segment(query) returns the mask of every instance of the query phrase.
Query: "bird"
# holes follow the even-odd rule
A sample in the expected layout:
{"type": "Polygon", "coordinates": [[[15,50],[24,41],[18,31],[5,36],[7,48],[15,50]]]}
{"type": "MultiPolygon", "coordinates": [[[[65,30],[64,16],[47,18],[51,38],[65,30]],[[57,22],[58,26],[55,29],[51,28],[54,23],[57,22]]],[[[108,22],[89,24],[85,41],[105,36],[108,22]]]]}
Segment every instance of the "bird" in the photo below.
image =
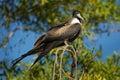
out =
{"type": "Polygon", "coordinates": [[[35,41],[33,49],[32,49],[26,53],[22,55],[16,59],[12,61],[12,66],[14,66],[19,62],[26,57],[31,55],[38,54],[38,56],[32,65],[32,66],[36,64],[36,62],[46,55],[54,48],[66,45],[68,45],[78,37],[81,31],[82,23],[84,20],[84,19],[81,15],[79,10],[74,10],[72,13],[72,18],[69,18],[71,19],[65,21],[54,27],[40,37],[35,41]]]}

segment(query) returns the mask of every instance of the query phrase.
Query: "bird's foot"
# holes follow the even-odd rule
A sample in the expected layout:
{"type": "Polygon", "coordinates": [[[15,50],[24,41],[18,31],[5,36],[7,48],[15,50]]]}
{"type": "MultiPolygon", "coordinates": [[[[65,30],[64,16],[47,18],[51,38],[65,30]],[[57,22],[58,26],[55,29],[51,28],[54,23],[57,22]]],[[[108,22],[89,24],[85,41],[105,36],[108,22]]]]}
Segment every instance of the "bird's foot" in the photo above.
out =
{"type": "Polygon", "coordinates": [[[66,40],[64,42],[66,46],[69,46],[69,42],[70,41],[66,40]]]}

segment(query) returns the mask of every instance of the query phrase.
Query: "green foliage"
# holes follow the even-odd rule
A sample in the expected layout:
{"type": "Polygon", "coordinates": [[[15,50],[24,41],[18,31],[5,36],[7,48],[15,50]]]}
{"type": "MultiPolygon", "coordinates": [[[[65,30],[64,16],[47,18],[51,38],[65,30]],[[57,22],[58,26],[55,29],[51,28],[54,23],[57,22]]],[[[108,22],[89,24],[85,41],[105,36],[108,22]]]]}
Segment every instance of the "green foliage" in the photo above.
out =
{"type": "MultiPolygon", "coordinates": [[[[69,18],[73,10],[76,9],[80,10],[85,19],[85,22],[82,27],[82,32],[78,39],[75,40],[72,44],[77,54],[77,61],[78,59],[77,66],[77,71],[73,73],[77,74],[77,77],[73,77],[76,79],[81,80],[120,80],[120,53],[114,52],[113,56],[109,56],[106,61],[102,61],[98,60],[102,57],[102,52],[100,48],[100,50],[96,50],[94,46],[92,49],[87,49],[85,46],[84,37],[86,37],[91,40],[94,41],[96,40],[95,35],[96,37],[96,32],[102,32],[100,28],[98,27],[100,23],[110,23],[119,22],[120,20],[120,6],[118,3],[117,5],[117,0],[68,0],[64,1],[60,0],[59,1],[41,0],[3,0],[1,1],[0,2],[0,12],[1,10],[0,17],[1,19],[0,24],[0,28],[4,27],[5,28],[7,33],[4,33],[2,39],[3,40],[0,44],[2,48],[7,48],[6,44],[9,40],[15,33],[15,32],[19,30],[28,31],[40,32],[41,31],[47,31],[47,30],[60,22],[65,20],[69,18]],[[22,24],[23,27],[20,26],[20,28],[15,28],[14,30],[10,29],[12,28],[11,23],[22,24]],[[91,29],[95,29],[95,31],[91,32],[90,31],[91,29]]],[[[0,77],[1,80],[3,79],[12,80],[52,80],[52,79],[56,80],[60,79],[63,80],[67,80],[71,79],[71,73],[72,57],[69,53],[73,52],[73,50],[65,49],[64,51],[64,47],[56,48],[51,51],[49,55],[46,56],[45,60],[40,60],[40,62],[31,69],[29,69],[31,65],[32,64],[19,63],[16,68],[11,68],[9,67],[7,62],[3,60],[0,64],[0,69],[2,69],[4,74],[0,74],[4,77],[0,77]],[[62,65],[61,62],[61,57],[64,52],[64,55],[62,59],[62,65]],[[59,74],[61,70],[62,74],[59,74]],[[57,63],[54,62],[56,61],[57,63]]]]}
{"type": "MultiPolygon", "coordinates": [[[[114,55],[110,57],[108,57],[107,61],[102,62],[98,60],[94,59],[98,57],[91,58],[91,55],[94,56],[91,52],[90,54],[89,51],[87,51],[88,53],[81,55],[82,54],[78,55],[80,54],[77,55],[81,57],[78,57],[78,61],[81,61],[79,62],[78,63],[77,72],[77,76],[78,80],[104,80],[102,79],[111,80],[119,80],[120,78],[120,57],[119,53],[112,54],[114,55]]],[[[32,68],[30,69],[31,64],[20,63],[19,66],[19,67],[11,69],[10,70],[8,66],[6,66],[6,68],[5,68],[5,65],[3,66],[5,69],[5,74],[4,72],[5,76],[3,76],[9,80],[24,80],[22,79],[29,80],[51,80],[53,79],[53,75],[54,63],[56,61],[52,61],[52,60],[48,58],[49,59],[44,62],[40,61],[40,63],[39,63],[32,68]],[[20,68],[21,67],[23,68],[20,68]]],[[[67,61],[70,59],[66,57],[70,56],[70,54],[66,55],[64,54],[62,65],[63,72],[62,73],[62,80],[68,80],[70,77],[71,79],[70,75],[70,71],[69,69],[71,65],[72,64],[67,61]]],[[[60,74],[59,72],[60,68],[60,64],[59,59],[58,57],[58,61],[56,65],[55,74],[54,79],[57,80],[55,79],[60,79],[60,74]]],[[[60,55],[57,56],[60,57],[62,56],[60,55]]]]}

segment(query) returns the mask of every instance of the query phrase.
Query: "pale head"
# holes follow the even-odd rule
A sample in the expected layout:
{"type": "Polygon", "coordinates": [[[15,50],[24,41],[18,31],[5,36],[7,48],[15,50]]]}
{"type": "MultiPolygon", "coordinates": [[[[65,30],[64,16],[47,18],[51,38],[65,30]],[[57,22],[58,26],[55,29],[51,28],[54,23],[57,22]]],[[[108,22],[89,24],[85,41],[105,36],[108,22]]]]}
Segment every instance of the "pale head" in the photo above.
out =
{"type": "Polygon", "coordinates": [[[78,19],[80,22],[84,21],[84,18],[81,16],[80,11],[76,10],[74,11],[73,12],[73,17],[78,19]]]}

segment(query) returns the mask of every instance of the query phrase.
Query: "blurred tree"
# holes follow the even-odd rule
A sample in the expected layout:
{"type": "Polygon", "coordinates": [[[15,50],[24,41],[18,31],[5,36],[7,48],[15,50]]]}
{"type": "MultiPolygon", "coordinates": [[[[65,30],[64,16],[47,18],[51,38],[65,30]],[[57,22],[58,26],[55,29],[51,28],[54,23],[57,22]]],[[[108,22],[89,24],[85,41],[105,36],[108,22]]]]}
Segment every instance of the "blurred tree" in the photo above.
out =
{"type": "MultiPolygon", "coordinates": [[[[59,49],[55,49],[50,52],[51,53],[55,53],[58,57],[57,59],[56,57],[52,58],[51,56],[54,56],[54,54],[50,54],[49,56],[46,56],[46,60],[45,62],[39,61],[41,62],[34,67],[34,68],[29,71],[28,72],[28,67],[31,65],[22,63],[20,65],[23,69],[19,68],[21,67],[16,67],[15,69],[11,69],[7,66],[8,64],[4,61],[3,60],[0,64],[0,69],[2,69],[4,73],[0,75],[9,80],[13,79],[18,80],[24,79],[27,80],[31,79],[36,80],[46,80],[51,79],[55,80],[59,78],[63,80],[75,78],[81,80],[86,80],[90,79],[95,80],[101,80],[105,79],[106,80],[110,80],[114,79],[115,80],[119,80],[120,78],[120,55],[116,54],[111,57],[108,58],[108,61],[104,62],[97,61],[96,58],[97,56],[98,58],[102,56],[102,54],[101,50],[96,50],[93,46],[93,48],[94,49],[90,50],[85,47],[84,38],[85,37],[92,39],[91,36],[101,33],[107,32],[108,33],[120,31],[120,30],[112,30],[108,29],[111,27],[107,26],[104,26],[104,30],[98,25],[102,23],[103,25],[108,24],[116,23],[120,21],[120,5],[117,0],[75,0],[77,1],[69,0],[64,1],[60,0],[58,1],[40,0],[0,0],[0,29],[3,28],[7,31],[3,33],[2,33],[0,47],[3,48],[7,48],[6,44],[11,38],[15,33],[17,31],[21,30],[25,31],[42,32],[46,31],[50,28],[59,23],[71,17],[71,12],[75,9],[76,9],[80,10],[85,19],[85,22],[82,28],[82,32],[80,36],[76,41],[72,43],[76,53],[77,53],[78,62],[77,63],[77,69],[75,73],[74,71],[74,75],[76,73],[77,75],[70,76],[71,68],[71,61],[72,57],[67,54],[63,54],[65,55],[63,60],[62,60],[62,64],[60,64],[61,62],[60,60],[63,53],[64,48],[63,48],[57,52],[55,52],[59,49]],[[14,28],[11,24],[18,24],[14,28]],[[18,26],[22,24],[23,26],[18,26]],[[57,61],[56,63],[54,62],[57,61]]],[[[65,51],[65,52],[70,53],[72,53],[66,50],[65,51]]],[[[74,51],[72,50],[70,49],[70,51],[74,51]]]]}

